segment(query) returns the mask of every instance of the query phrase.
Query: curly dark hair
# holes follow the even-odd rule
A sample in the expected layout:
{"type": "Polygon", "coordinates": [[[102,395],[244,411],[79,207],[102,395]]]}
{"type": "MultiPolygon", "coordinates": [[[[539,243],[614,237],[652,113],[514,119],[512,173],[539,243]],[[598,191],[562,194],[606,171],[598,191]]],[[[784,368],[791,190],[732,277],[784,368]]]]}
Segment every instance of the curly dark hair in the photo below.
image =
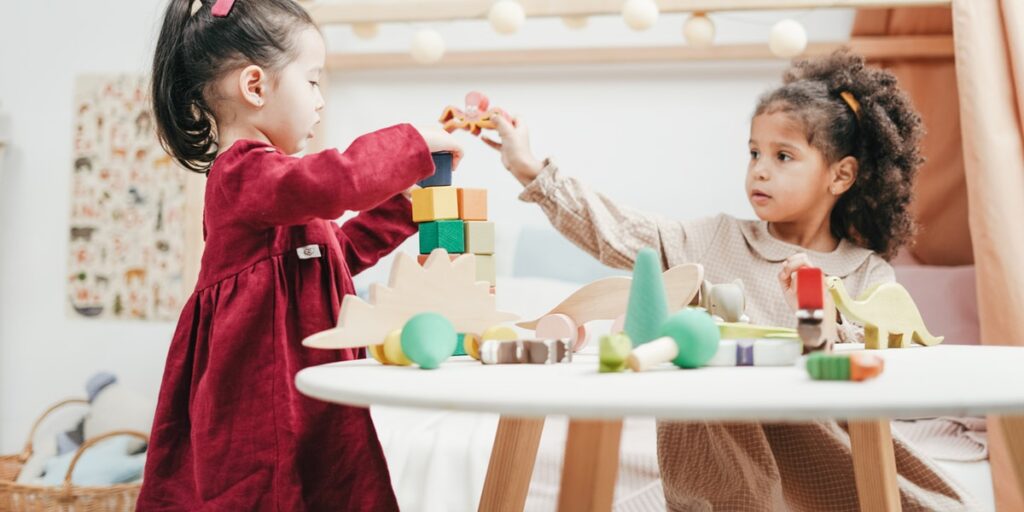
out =
{"type": "Polygon", "coordinates": [[[785,111],[803,122],[810,145],[823,152],[829,164],[852,155],[858,162],[858,173],[852,187],[839,198],[830,215],[831,233],[839,239],[848,239],[889,259],[903,246],[910,242],[917,229],[909,208],[912,197],[912,182],[918,168],[923,162],[918,148],[923,132],[921,119],[908,97],[898,86],[896,77],[887,71],[866,66],[864,58],[843,48],[825,57],[796,61],[784,74],[783,85],[761,96],[754,115],[785,111]],[[860,106],[859,118],[841,95],[844,91],[851,93],[860,106]]]}

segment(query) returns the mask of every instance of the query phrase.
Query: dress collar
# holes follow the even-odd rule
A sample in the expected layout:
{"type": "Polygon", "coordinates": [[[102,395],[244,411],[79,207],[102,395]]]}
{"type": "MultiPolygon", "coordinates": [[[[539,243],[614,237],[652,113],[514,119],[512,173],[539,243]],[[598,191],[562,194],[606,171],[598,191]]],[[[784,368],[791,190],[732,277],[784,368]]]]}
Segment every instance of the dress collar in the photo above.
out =
{"type": "Polygon", "coordinates": [[[762,257],[771,262],[781,262],[796,253],[804,252],[815,266],[821,268],[826,275],[845,277],[856,271],[874,253],[870,250],[856,245],[845,239],[841,240],[837,248],[830,252],[819,252],[805,249],[799,246],[781,241],[772,236],[768,231],[766,222],[762,221],[743,220],[739,222],[741,231],[748,245],[762,257]]]}

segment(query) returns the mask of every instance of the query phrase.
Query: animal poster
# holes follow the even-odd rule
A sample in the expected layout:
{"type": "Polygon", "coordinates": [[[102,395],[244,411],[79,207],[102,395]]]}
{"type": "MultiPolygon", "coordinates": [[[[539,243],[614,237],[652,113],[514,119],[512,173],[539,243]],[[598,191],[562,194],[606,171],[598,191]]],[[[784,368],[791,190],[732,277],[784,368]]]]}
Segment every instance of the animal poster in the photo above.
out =
{"type": "Polygon", "coordinates": [[[68,271],[67,276],[68,312],[70,316],[109,319],[173,321],[179,316],[183,295],[182,284],[184,235],[185,173],[162,149],[157,138],[149,100],[148,77],[119,75],[115,76],[83,76],[78,78],[75,90],[68,271]]]}

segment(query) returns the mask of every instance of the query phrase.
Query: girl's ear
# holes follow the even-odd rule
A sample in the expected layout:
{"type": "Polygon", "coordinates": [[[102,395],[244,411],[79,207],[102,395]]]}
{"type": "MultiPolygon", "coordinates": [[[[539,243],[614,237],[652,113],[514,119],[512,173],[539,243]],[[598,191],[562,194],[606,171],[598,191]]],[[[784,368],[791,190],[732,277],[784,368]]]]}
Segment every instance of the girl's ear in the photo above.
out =
{"type": "Polygon", "coordinates": [[[832,177],[829,187],[829,192],[836,196],[841,195],[851,188],[855,181],[857,176],[859,165],[857,159],[852,156],[847,156],[832,165],[831,173],[832,177]]]}
{"type": "Polygon", "coordinates": [[[243,101],[257,108],[261,108],[264,104],[264,100],[266,81],[266,74],[261,67],[254,65],[249,65],[242,70],[239,76],[239,86],[243,101]]]}

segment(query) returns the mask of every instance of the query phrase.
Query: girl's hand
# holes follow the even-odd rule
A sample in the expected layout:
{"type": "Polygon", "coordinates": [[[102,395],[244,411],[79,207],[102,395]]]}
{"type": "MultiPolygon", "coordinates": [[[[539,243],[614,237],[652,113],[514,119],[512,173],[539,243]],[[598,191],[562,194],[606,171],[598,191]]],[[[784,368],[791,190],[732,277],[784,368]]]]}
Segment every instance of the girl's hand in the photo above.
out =
{"type": "Polygon", "coordinates": [[[796,283],[795,274],[801,268],[813,266],[805,253],[799,253],[790,257],[783,263],[783,267],[778,276],[779,282],[783,290],[787,303],[794,312],[797,310],[796,283]]]}
{"type": "Polygon", "coordinates": [[[463,156],[463,149],[455,137],[449,133],[440,128],[426,128],[416,127],[427,144],[431,153],[442,152],[449,152],[453,154],[452,170],[456,169],[463,156]]]}
{"type": "Polygon", "coordinates": [[[500,152],[502,163],[521,184],[525,186],[532,182],[543,168],[543,163],[535,158],[530,148],[528,131],[525,125],[516,118],[510,122],[502,116],[497,116],[495,121],[501,142],[495,141],[487,137],[480,137],[486,144],[500,152]]]}

